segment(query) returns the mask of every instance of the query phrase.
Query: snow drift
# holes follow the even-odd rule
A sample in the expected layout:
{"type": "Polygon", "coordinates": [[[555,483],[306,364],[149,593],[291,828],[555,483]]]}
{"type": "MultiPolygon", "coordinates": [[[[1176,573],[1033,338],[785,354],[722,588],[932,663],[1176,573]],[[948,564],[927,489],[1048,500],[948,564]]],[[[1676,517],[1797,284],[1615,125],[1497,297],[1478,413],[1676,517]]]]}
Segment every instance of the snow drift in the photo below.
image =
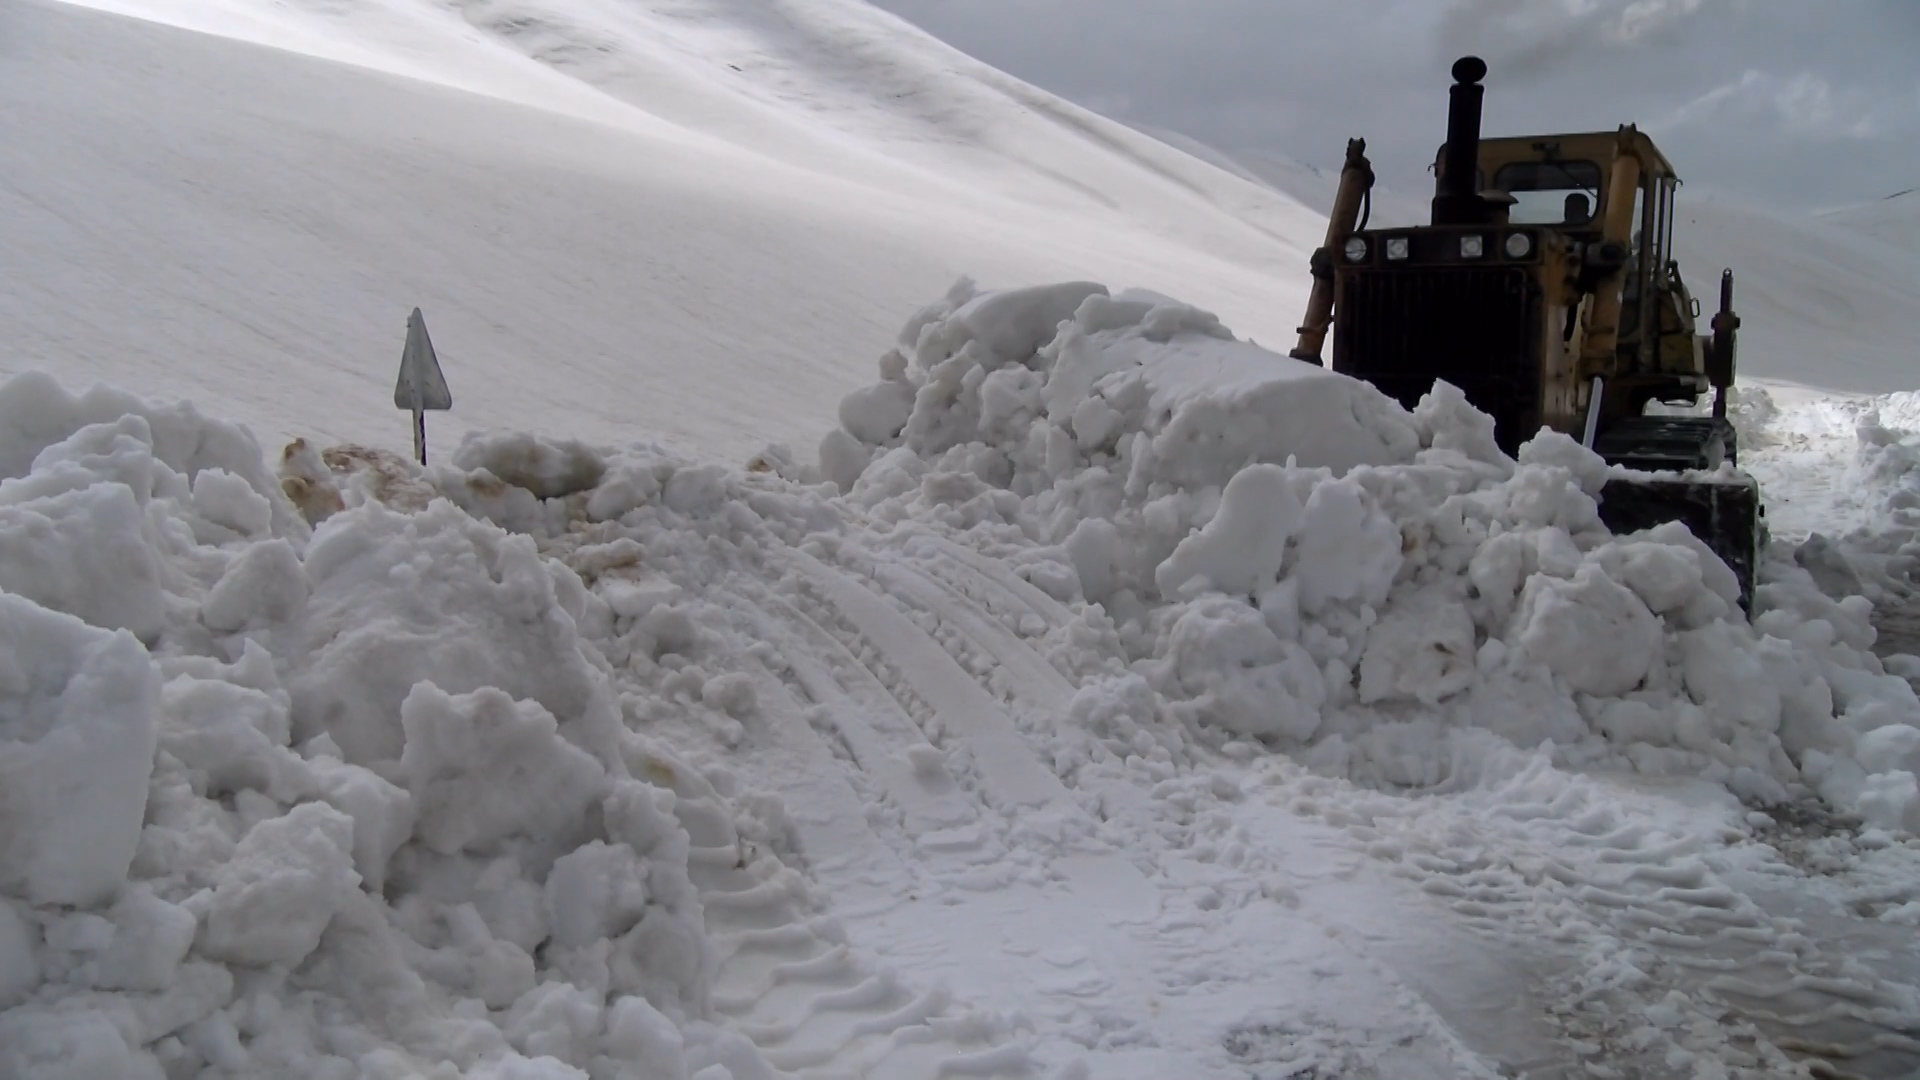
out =
{"type": "MultiPolygon", "coordinates": [[[[980,561],[1034,599],[1016,632],[1047,654],[1032,671],[976,671],[987,688],[1023,679],[1059,701],[1007,733],[1036,756],[994,759],[942,740],[873,766],[937,786],[981,769],[1036,781],[1045,810],[984,788],[981,829],[1021,840],[947,884],[987,893],[1055,879],[1114,820],[1232,865],[1255,857],[1223,831],[1241,787],[1193,764],[1291,755],[1322,773],[1382,788],[1567,801],[1598,798],[1564,771],[1711,779],[1756,807],[1819,798],[1889,834],[1920,827],[1920,699],[1872,654],[1868,600],[1827,596],[1782,546],[1750,622],[1734,603],[1732,574],[1679,528],[1611,537],[1594,510],[1606,466],[1568,439],[1543,433],[1511,460],[1494,447],[1490,421],[1444,385],[1410,413],[1365,385],[1267,353],[1177,300],[1080,283],[987,293],[965,284],[913,316],[874,384],[850,394],[814,468],[770,447],[743,470],[687,461],[647,443],[612,449],[528,434],[475,435],[431,470],[366,448],[288,446],[275,476],[244,429],[106,390],[71,396],[40,375],[0,385],[0,600],[13,667],[0,693],[0,1071],[142,1076],[227,1072],[372,1075],[764,1077],[820,1057],[769,1058],[730,1017],[781,977],[736,958],[804,939],[862,1007],[846,1038],[879,1054],[938,1049],[913,1070],[1033,1071],[1016,1019],[967,1011],[938,989],[919,991],[850,952],[794,867],[835,853],[798,847],[789,805],[817,815],[808,787],[760,792],[784,751],[778,724],[852,724],[832,703],[837,674],[750,615],[800,603],[827,558],[855,567],[892,543],[980,561]],[[805,713],[772,712],[781,678],[824,690],[805,713]]],[[[830,657],[839,631],[824,607],[792,621],[830,657]]],[[[929,733],[963,721],[902,695],[929,733]]],[[[946,812],[879,800],[848,815],[946,812]]],[[[877,569],[876,584],[917,589],[901,564],[877,569]]],[[[924,842],[963,845],[974,832],[939,826],[924,842]]],[[[1408,809],[1365,810],[1382,830],[1408,809]]],[[[1108,866],[1099,896],[1130,879],[1108,866]]]]}
{"type": "Polygon", "coordinates": [[[877,385],[851,395],[821,449],[822,472],[877,521],[932,517],[966,529],[1123,645],[1131,670],[1085,685],[1087,699],[1145,677],[1173,716],[1205,733],[1268,740],[1335,774],[1424,788],[1457,783],[1455,736],[1482,728],[1571,766],[1714,778],[1751,803],[1778,804],[1809,788],[1880,827],[1920,827],[1910,760],[1885,749],[1920,736],[1920,700],[1872,654],[1868,600],[1828,597],[1791,563],[1771,564],[1751,622],[1740,611],[1732,572],[1679,525],[1616,538],[1599,523],[1595,500],[1609,467],[1565,436],[1542,432],[1510,460],[1494,446],[1491,420],[1442,383],[1410,415],[1370,387],[1236,341],[1211,315],[1161,297],[1077,285],[982,294],[966,284],[910,320],[877,385]]]}
{"type": "Polygon", "coordinates": [[[418,1075],[447,1060],[470,1076],[686,1076],[752,1048],[707,1023],[714,955],[688,875],[691,819],[710,845],[732,841],[732,817],[699,775],[623,724],[599,654],[582,646],[576,622],[598,611],[575,572],[443,500],[410,515],[370,501],[331,516],[311,537],[244,429],[102,390],[70,397],[43,376],[21,376],[1,387],[0,630],[9,659],[0,720],[0,1074],[159,1077],[213,1067],[256,1075],[418,1075]]]}

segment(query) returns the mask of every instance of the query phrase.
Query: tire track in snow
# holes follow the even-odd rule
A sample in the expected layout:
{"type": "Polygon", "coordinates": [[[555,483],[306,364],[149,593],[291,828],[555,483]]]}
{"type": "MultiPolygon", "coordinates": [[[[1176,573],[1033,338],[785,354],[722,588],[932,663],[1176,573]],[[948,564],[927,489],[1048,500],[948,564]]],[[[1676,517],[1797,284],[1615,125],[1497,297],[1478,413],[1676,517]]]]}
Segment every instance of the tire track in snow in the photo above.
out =
{"type": "MultiPolygon", "coordinates": [[[[754,1045],[779,1076],[807,1080],[930,1080],[937,1077],[1027,1078],[1034,1075],[1027,1051],[997,1022],[960,1002],[938,985],[917,989],[848,940],[841,918],[824,910],[810,877],[833,880],[837,897],[865,910],[904,901],[894,894],[913,869],[872,827],[869,802],[849,782],[849,771],[809,720],[811,696],[795,697],[788,680],[823,695],[834,679],[813,656],[821,641],[812,640],[779,654],[797,663],[780,672],[763,660],[748,665],[757,690],[756,737],[736,750],[757,777],[778,787],[800,852],[800,867],[741,839],[718,794],[702,781],[668,768],[657,776],[677,792],[675,812],[689,832],[689,872],[700,896],[707,930],[719,954],[711,1001],[719,1019],[754,1045]]],[[[761,628],[811,624],[773,597],[773,617],[766,617],[764,590],[736,581],[709,594],[761,628]]],[[[749,1063],[737,1063],[740,1080],[758,1076],[749,1063]]],[[[936,799],[915,807],[925,813],[944,812],[936,799]]]]}
{"type": "MultiPolygon", "coordinates": [[[[1047,630],[1063,626],[1073,619],[1072,612],[1061,602],[1012,570],[1004,561],[991,558],[966,545],[930,533],[922,532],[911,536],[905,546],[909,550],[923,544],[933,553],[945,557],[922,561],[921,565],[931,568],[937,576],[942,568],[966,569],[964,579],[992,587],[988,591],[999,593],[1007,604],[1039,618],[1047,630]]],[[[956,580],[964,575],[954,574],[956,580]]]]}
{"type": "Polygon", "coordinates": [[[796,561],[808,578],[880,652],[902,670],[903,678],[965,741],[992,796],[1014,806],[1060,808],[1071,801],[1064,785],[1036,756],[995,699],[941,645],[882,596],[804,552],[795,551],[796,561]]]}
{"type": "Polygon", "coordinates": [[[1077,687],[1040,654],[996,620],[982,613],[952,586],[896,563],[886,562],[876,566],[876,579],[895,592],[957,627],[974,645],[986,652],[1015,685],[1014,696],[1040,709],[1056,713],[1064,711],[1077,687]]]}
{"type": "MultiPolygon", "coordinates": [[[[1639,809],[1598,780],[1566,777],[1541,758],[1512,777],[1460,793],[1413,798],[1364,793],[1333,815],[1366,850],[1495,940],[1556,942],[1572,963],[1559,974],[1551,1007],[1559,1023],[1615,1064],[1643,1058],[1649,1023],[1687,1053],[1760,1077],[1784,1064],[1771,1046],[1849,1073],[1870,1061],[1863,1076],[1908,1077],[1920,1058],[1900,1053],[1920,1048],[1898,1029],[1914,1022],[1914,988],[1889,982],[1856,961],[1845,944],[1828,945],[1834,926],[1815,932],[1809,910],[1787,911],[1764,896],[1764,883],[1782,868],[1742,870],[1735,860],[1752,859],[1756,847],[1639,809]]],[[[1317,779],[1296,787],[1324,795],[1334,782],[1317,779]]],[[[1657,1057],[1638,1066],[1663,1074],[1657,1057]]]]}
{"type": "Polygon", "coordinates": [[[809,1080],[917,1080],[938,1076],[1024,1077],[1032,1074],[1024,1049],[997,1039],[987,1026],[955,1012],[950,996],[942,989],[913,992],[891,973],[875,968],[848,944],[838,920],[813,916],[811,891],[802,875],[768,855],[744,863],[735,848],[695,848],[690,858],[705,910],[708,931],[723,952],[713,992],[714,1008],[781,1073],[809,1080]]]}
{"type": "Polygon", "coordinates": [[[811,705],[807,719],[827,728],[845,745],[855,767],[878,783],[883,796],[900,811],[910,844],[921,854],[980,859],[993,857],[979,812],[947,771],[942,753],[928,741],[881,681],[831,633],[783,598],[766,596],[758,599],[766,616],[761,627],[770,640],[781,641],[795,687],[811,705]],[[838,671],[829,668],[821,656],[839,660],[838,671]]]}
{"type": "MultiPolygon", "coordinates": [[[[1896,1018],[1913,1014],[1912,987],[1889,983],[1819,945],[1821,935],[1799,932],[1812,912],[1783,913],[1729,885],[1690,844],[1645,845],[1630,827],[1604,829],[1591,814],[1550,843],[1523,846],[1518,861],[1551,865],[1556,851],[1587,849],[1610,873],[1587,879],[1565,864],[1547,873],[1567,880],[1565,894],[1592,919],[1592,933],[1571,932],[1567,920],[1537,927],[1552,938],[1581,937],[1589,949],[1600,947],[1617,963],[1653,969],[1660,988],[1700,992],[1735,1009],[1741,1021],[1758,1024],[1805,1057],[1874,1062],[1874,1076],[1905,1076],[1920,1064],[1920,1045],[1896,1018]]],[[[1540,901],[1539,892],[1502,879],[1500,858],[1458,846],[1414,857],[1400,871],[1471,926],[1496,939],[1510,935],[1515,922],[1534,922],[1540,901]]],[[[897,595],[910,596],[946,617],[1011,670],[1021,668],[1016,656],[1039,657],[995,619],[970,618],[950,590],[945,602],[928,595],[934,572],[916,582],[896,564],[882,564],[875,571],[897,595]]],[[[1499,1005],[1462,1001],[1457,985],[1425,987],[1447,1017],[1463,1031],[1499,1029],[1504,1042],[1516,1035],[1499,1005]]],[[[1560,1027],[1618,1042],[1606,1025],[1576,1014],[1587,1002],[1616,991],[1602,981],[1588,980],[1569,986],[1560,1027]]],[[[1566,808],[1524,802],[1491,809],[1492,817],[1544,823],[1534,831],[1567,818],[1566,808]]],[[[1017,670],[1020,692],[1034,701],[1061,700],[1050,685],[1049,671],[1017,670]]],[[[935,539],[935,550],[958,561],[991,562],[950,540],[935,539]]],[[[1851,933],[1857,945],[1886,948],[1890,935],[1859,925],[1851,933]]],[[[1535,1038],[1536,1070],[1556,1056],[1535,1038]]],[[[1379,851],[1378,837],[1356,836],[1379,851]]],[[[1035,593],[1040,590],[995,564],[1035,593]]]]}
{"type": "MultiPolygon", "coordinates": [[[[1204,1049],[1236,1058],[1261,1043],[1258,1023],[1234,1024],[1222,1017],[1270,984],[1277,995],[1295,987],[1274,983],[1280,969],[1311,968],[1330,1001],[1347,1000],[1370,1011],[1386,1000],[1397,1015],[1392,1036],[1351,1022],[1358,1008],[1325,1012],[1326,1001],[1299,1001],[1327,1042],[1322,1055],[1286,1059],[1300,1068],[1338,1068],[1343,1075],[1495,1076],[1495,1072],[1457,1036],[1454,1024],[1337,922],[1243,896],[1220,905],[1216,870],[1159,852],[1153,881],[1126,859],[1076,856],[1052,860],[1065,879],[1054,893],[983,899],[1011,951],[1032,947],[1059,972],[1058,983],[1045,988],[1052,999],[1137,997],[1158,1002],[1153,1019],[1106,1016],[1107,1028],[1090,1033],[1071,1007],[1055,1008],[1049,1019],[1070,1030],[1079,1022],[1084,1046],[1111,1037],[1152,1042],[1159,1032],[1178,1025],[1187,1039],[1217,1031],[1215,1044],[1204,1049]],[[1138,913],[1100,908],[1117,894],[1139,896],[1138,913]],[[1049,949],[1027,943],[1065,934],[1049,949]]],[[[828,598],[924,701],[974,750],[987,746],[985,783],[1005,783],[1009,773],[1026,797],[1013,812],[1042,808],[1075,816],[1092,835],[1099,825],[1079,807],[1073,790],[1043,763],[991,691],[1000,689],[1013,707],[1059,722],[1076,686],[977,600],[989,594],[1024,604],[1006,584],[970,574],[951,556],[958,546],[944,543],[934,548],[936,570],[920,559],[840,549],[841,560],[858,559],[858,569],[829,566],[807,555],[799,558],[803,580],[828,598]],[[937,622],[947,647],[887,598],[937,622]],[[886,595],[854,579],[858,573],[886,595]]],[[[1155,813],[1148,792],[1116,780],[1093,794],[1155,813]]],[[[1537,1059],[1557,1051],[1538,1032],[1520,1040],[1537,1059]]],[[[1193,1071],[1191,1042],[1168,1067],[1193,1071]]],[[[1056,626],[1070,618],[1061,606],[1046,623],[1056,626]]]]}

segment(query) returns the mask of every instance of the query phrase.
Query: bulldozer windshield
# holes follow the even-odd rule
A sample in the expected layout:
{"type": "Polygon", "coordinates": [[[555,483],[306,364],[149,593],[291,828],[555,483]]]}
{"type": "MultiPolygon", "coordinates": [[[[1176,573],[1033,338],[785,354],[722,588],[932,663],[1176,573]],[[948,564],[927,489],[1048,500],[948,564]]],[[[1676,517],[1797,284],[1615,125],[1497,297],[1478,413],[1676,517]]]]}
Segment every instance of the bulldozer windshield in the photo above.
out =
{"type": "Polygon", "coordinates": [[[1492,187],[1512,195],[1515,201],[1509,211],[1509,220],[1516,224],[1557,225],[1571,227],[1586,227],[1595,220],[1599,210],[1603,175],[1599,164],[1584,160],[1510,161],[1495,172],[1492,187]]]}

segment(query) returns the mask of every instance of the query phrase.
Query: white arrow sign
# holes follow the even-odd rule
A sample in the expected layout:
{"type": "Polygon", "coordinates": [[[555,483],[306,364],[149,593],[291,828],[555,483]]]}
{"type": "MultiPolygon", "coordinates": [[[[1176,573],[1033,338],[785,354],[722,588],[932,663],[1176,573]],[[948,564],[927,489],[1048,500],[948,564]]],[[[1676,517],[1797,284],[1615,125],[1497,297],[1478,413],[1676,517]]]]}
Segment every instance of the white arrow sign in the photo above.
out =
{"type": "Polygon", "coordinates": [[[425,410],[446,410],[451,408],[452,400],[419,308],[414,308],[409,318],[408,332],[395,391],[395,404],[397,408],[416,411],[425,410]]]}
{"type": "Polygon", "coordinates": [[[446,410],[452,407],[452,398],[440,368],[420,310],[417,306],[409,316],[408,331],[394,396],[395,407],[413,412],[416,459],[424,466],[426,457],[424,411],[429,410],[446,410]]]}

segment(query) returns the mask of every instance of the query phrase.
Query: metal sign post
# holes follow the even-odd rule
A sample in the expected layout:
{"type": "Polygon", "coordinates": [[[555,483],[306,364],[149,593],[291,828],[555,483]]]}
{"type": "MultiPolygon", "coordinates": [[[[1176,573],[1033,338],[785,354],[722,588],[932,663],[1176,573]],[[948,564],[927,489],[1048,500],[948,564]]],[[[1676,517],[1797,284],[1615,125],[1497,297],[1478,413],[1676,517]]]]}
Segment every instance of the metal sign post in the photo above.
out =
{"type": "Polygon", "coordinates": [[[407,336],[394,397],[395,407],[412,412],[415,455],[420,464],[426,465],[425,411],[451,409],[452,398],[440,368],[420,310],[417,306],[409,316],[407,336]]]}

